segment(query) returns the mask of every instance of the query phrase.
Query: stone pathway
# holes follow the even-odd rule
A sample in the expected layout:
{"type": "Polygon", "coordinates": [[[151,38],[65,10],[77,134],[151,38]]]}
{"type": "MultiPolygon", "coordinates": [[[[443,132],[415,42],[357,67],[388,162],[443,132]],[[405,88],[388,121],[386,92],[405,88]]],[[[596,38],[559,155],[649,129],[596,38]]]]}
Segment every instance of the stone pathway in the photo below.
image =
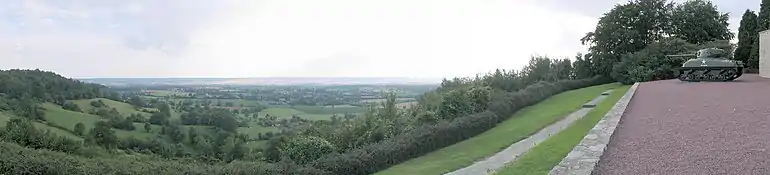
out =
{"type": "Polygon", "coordinates": [[[626,93],[589,132],[577,146],[557,165],[549,172],[549,175],[590,175],[598,163],[606,148],[608,143],[624,113],[627,106],[635,93],[639,83],[635,83],[626,93]]]}
{"type": "Polygon", "coordinates": [[[573,122],[578,120],[583,117],[595,107],[595,106],[606,98],[612,90],[607,90],[598,97],[587,103],[580,109],[570,114],[563,119],[542,129],[536,133],[525,139],[519,141],[492,156],[485,159],[486,160],[479,161],[467,167],[445,174],[446,175],[475,175],[490,174],[503,167],[507,164],[515,160],[518,156],[522,155],[532,148],[552,135],[557,133],[571,125],[573,122]]]}

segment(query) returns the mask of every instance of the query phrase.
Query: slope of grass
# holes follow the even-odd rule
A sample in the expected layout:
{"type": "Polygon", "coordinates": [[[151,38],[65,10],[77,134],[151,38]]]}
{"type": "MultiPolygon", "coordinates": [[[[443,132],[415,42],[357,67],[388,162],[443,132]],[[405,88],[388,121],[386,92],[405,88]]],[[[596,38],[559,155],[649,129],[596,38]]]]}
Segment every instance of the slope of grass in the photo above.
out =
{"type": "Polygon", "coordinates": [[[93,127],[95,122],[100,121],[101,117],[94,115],[66,110],[55,104],[49,103],[45,103],[42,105],[45,110],[45,116],[47,121],[52,122],[56,124],[69,129],[73,129],[77,123],[83,123],[86,131],[91,130],[93,127]]]}
{"type": "Polygon", "coordinates": [[[91,100],[92,101],[101,100],[107,105],[111,108],[115,108],[121,115],[126,116],[131,115],[129,114],[139,113],[147,117],[149,117],[151,114],[144,112],[139,111],[135,109],[133,105],[126,103],[103,98],[96,98],[94,99],[70,100],[79,106],[84,112],[93,109],[94,107],[90,105],[91,100]]]}
{"type": "MultiPolygon", "coordinates": [[[[43,123],[37,122],[33,122],[33,124],[37,129],[48,130],[56,135],[67,137],[71,139],[78,140],[82,140],[84,139],[74,134],[69,131],[47,125],[43,123]]],[[[9,114],[5,114],[5,113],[0,111],[0,127],[5,127],[6,123],[11,120],[11,118],[14,116],[9,114]]]]}
{"type": "Polygon", "coordinates": [[[561,119],[570,113],[580,108],[585,103],[599,96],[603,91],[621,86],[619,83],[608,84],[589,87],[569,91],[555,95],[539,103],[520,110],[509,119],[497,125],[496,127],[474,137],[414,159],[399,164],[376,174],[381,175],[430,174],[443,174],[472,164],[476,161],[483,159],[496,153],[514,143],[525,138],[538,131],[542,128],[561,119]]]}
{"type": "Polygon", "coordinates": [[[611,95],[590,112],[583,118],[575,122],[571,126],[546,140],[535,147],[512,163],[500,170],[495,174],[499,175],[538,174],[548,174],[550,170],[560,162],[583,138],[596,124],[615,104],[626,92],[631,86],[623,86],[613,91],[611,95]]]}
{"type": "Polygon", "coordinates": [[[11,117],[5,114],[1,111],[0,112],[0,127],[4,127],[6,122],[10,121],[11,117]]]}

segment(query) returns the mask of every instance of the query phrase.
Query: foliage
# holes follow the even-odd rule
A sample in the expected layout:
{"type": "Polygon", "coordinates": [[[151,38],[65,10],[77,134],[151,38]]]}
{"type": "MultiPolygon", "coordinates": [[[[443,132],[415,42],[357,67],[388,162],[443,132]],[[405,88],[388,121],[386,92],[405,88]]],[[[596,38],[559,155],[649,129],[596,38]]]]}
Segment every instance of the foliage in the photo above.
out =
{"type": "Polygon", "coordinates": [[[689,43],[697,44],[717,40],[731,40],[735,35],[729,31],[728,26],[729,15],[726,13],[720,13],[715,5],[713,5],[711,1],[697,0],[690,0],[677,5],[672,11],[671,19],[672,27],[671,35],[683,39],[689,43]]]}
{"type": "Polygon", "coordinates": [[[46,149],[68,153],[78,153],[82,147],[82,143],[67,138],[62,136],[58,136],[53,134],[49,131],[37,129],[33,125],[31,120],[24,118],[14,118],[7,122],[5,129],[0,133],[0,137],[4,141],[11,142],[28,147],[38,149],[46,149]]]}
{"type": "Polygon", "coordinates": [[[73,131],[74,133],[79,136],[83,136],[83,135],[85,131],[85,127],[83,123],[78,123],[74,126],[73,131]]]}
{"type": "Polygon", "coordinates": [[[293,138],[287,142],[285,142],[280,151],[281,155],[285,155],[292,160],[296,160],[296,163],[303,164],[308,163],[322,156],[335,151],[334,146],[329,142],[322,138],[313,136],[300,136],[293,138]]]}
{"type": "Polygon", "coordinates": [[[598,77],[585,80],[564,80],[553,82],[539,82],[516,92],[505,92],[501,98],[494,99],[486,111],[456,118],[449,120],[442,120],[434,125],[423,125],[377,143],[368,144],[360,148],[342,153],[333,153],[325,156],[315,162],[313,166],[337,174],[369,174],[389,167],[393,165],[461,141],[483,132],[493,127],[498,123],[508,118],[519,109],[536,103],[557,93],[579,88],[606,83],[606,79],[598,77]]]}
{"type": "Polygon", "coordinates": [[[207,164],[193,161],[183,160],[172,160],[142,155],[129,155],[113,157],[103,157],[87,158],[74,155],[46,150],[38,150],[21,147],[18,145],[5,142],[0,142],[0,161],[0,174],[18,174],[23,175],[30,174],[75,175],[110,174],[228,174],[233,175],[240,174],[245,175],[268,174],[305,175],[322,175],[328,173],[311,168],[287,163],[271,164],[261,162],[241,161],[236,161],[228,163],[207,164]]]}
{"type": "Polygon", "coordinates": [[[746,10],[742,17],[738,31],[738,45],[735,51],[735,55],[736,60],[743,61],[749,68],[758,69],[759,63],[758,57],[758,53],[753,53],[759,51],[754,47],[758,47],[759,38],[758,33],[757,16],[754,12],[750,10],[746,10]]]}
{"type": "MultiPolygon", "coordinates": [[[[625,4],[617,5],[601,17],[594,31],[589,33],[580,41],[586,44],[590,44],[589,55],[597,74],[608,75],[618,72],[614,66],[621,61],[625,54],[641,51],[651,44],[658,42],[663,39],[673,37],[682,39],[692,44],[699,44],[721,40],[730,40],[734,36],[729,30],[727,20],[729,16],[725,13],[720,13],[712,3],[701,0],[688,1],[682,4],[677,4],[663,0],[632,0],[625,4]]],[[[645,75],[652,72],[650,67],[629,67],[622,71],[631,71],[635,74],[645,75]]],[[[641,76],[641,79],[654,79],[653,76],[641,76]]],[[[628,81],[621,76],[615,76],[620,81],[628,81]]]]}
{"type": "Polygon", "coordinates": [[[762,0],[760,6],[760,8],[757,19],[758,19],[758,32],[770,29],[770,0],[762,0]]]}

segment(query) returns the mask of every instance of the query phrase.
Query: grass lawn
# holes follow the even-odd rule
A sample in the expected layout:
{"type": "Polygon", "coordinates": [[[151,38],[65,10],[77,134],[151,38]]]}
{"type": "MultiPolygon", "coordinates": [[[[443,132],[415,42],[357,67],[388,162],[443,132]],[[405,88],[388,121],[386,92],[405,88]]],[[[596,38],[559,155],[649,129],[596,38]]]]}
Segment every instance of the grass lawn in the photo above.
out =
{"type": "Polygon", "coordinates": [[[578,89],[558,94],[532,106],[520,110],[510,118],[487,131],[472,138],[402,163],[375,174],[382,175],[427,174],[442,174],[465,167],[494,154],[516,142],[525,138],[538,131],[542,128],[558,121],[570,113],[580,108],[585,103],[595,98],[608,89],[616,88],[622,85],[616,83],[607,84],[578,89]]]}
{"type": "Polygon", "coordinates": [[[115,108],[121,115],[126,116],[127,116],[134,113],[140,113],[148,118],[151,114],[144,112],[138,111],[130,104],[112,100],[103,98],[97,98],[93,99],[72,100],[70,100],[79,106],[84,112],[89,111],[89,110],[95,108],[89,104],[92,101],[101,100],[107,105],[111,108],[115,108]]]}
{"type": "Polygon", "coordinates": [[[539,144],[531,150],[520,157],[515,161],[495,173],[496,175],[537,174],[546,174],[564,158],[603,117],[625,93],[631,86],[623,86],[613,91],[611,95],[590,112],[583,118],[575,122],[569,127],[539,144]]]}

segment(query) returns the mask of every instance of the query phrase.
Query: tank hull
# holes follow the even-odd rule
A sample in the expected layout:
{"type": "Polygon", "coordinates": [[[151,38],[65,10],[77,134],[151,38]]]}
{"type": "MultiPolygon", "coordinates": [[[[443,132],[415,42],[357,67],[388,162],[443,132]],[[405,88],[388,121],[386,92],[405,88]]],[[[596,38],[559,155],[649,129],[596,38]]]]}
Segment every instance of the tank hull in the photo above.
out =
{"type": "Polygon", "coordinates": [[[742,75],[743,71],[742,67],[680,67],[678,70],[678,79],[682,81],[692,82],[709,81],[731,81],[736,79],[742,75]]]}

